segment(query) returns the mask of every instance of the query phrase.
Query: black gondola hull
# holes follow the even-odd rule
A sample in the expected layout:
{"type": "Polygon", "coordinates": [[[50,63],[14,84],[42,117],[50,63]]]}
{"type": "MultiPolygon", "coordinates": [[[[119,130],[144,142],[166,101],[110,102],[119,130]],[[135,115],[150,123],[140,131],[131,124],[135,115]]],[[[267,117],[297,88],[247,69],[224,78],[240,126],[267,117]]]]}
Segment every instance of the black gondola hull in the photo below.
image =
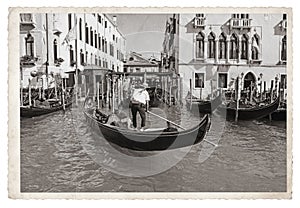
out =
{"type": "MultiPolygon", "coordinates": [[[[62,105],[58,105],[60,106],[47,108],[37,107],[20,107],[20,116],[26,118],[30,118],[35,117],[52,113],[58,111],[63,110],[63,106],[62,105]]],[[[72,102],[69,102],[65,104],[65,108],[67,108],[71,106],[72,104],[72,102]]]]}
{"type": "MultiPolygon", "coordinates": [[[[250,108],[242,108],[238,109],[238,120],[254,120],[262,118],[272,113],[278,109],[279,103],[279,99],[277,98],[274,102],[268,105],[260,107],[250,108]]],[[[229,120],[234,120],[236,117],[236,112],[237,112],[236,108],[233,108],[222,106],[219,107],[220,110],[225,111],[226,109],[226,118],[229,120]]]]}
{"type": "Polygon", "coordinates": [[[193,101],[192,99],[192,105],[189,98],[186,98],[186,102],[187,108],[191,110],[192,112],[201,113],[211,113],[222,103],[221,94],[218,95],[218,96],[211,101],[193,101]]]}
{"type": "Polygon", "coordinates": [[[208,115],[205,115],[199,124],[195,127],[191,129],[180,132],[164,132],[160,131],[154,132],[146,132],[148,131],[141,132],[124,129],[117,128],[112,126],[100,123],[91,113],[85,112],[86,119],[89,125],[98,136],[104,138],[108,141],[122,147],[134,150],[143,151],[157,151],[169,149],[174,149],[193,145],[201,142],[204,138],[209,128],[210,124],[210,120],[208,115]]]}

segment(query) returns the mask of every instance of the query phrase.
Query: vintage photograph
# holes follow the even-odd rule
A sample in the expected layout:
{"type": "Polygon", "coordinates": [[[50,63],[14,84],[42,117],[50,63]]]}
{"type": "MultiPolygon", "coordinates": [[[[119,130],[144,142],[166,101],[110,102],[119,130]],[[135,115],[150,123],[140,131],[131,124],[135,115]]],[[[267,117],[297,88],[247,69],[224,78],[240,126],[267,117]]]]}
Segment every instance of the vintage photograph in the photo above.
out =
{"type": "Polygon", "coordinates": [[[9,48],[9,57],[14,63],[10,69],[10,88],[14,85],[17,106],[14,111],[19,132],[10,136],[17,148],[12,150],[20,155],[12,175],[20,178],[16,181],[10,180],[10,190],[16,198],[24,198],[28,194],[90,193],[97,194],[131,193],[134,199],[136,193],[143,193],[154,198],[172,198],[172,194],[185,193],[184,198],[206,198],[200,193],[211,193],[217,195],[221,193],[246,194],[245,198],[291,198],[291,161],[289,127],[292,114],[288,97],[291,68],[289,64],[291,32],[289,22],[292,17],[290,9],[261,8],[258,12],[248,9],[217,10],[200,8],[187,11],[150,12],[123,10],[95,9],[90,12],[77,10],[48,10],[11,10],[10,18],[16,20],[10,25],[17,33],[9,48]],[[166,196],[160,194],[171,192],[166,196]]]}

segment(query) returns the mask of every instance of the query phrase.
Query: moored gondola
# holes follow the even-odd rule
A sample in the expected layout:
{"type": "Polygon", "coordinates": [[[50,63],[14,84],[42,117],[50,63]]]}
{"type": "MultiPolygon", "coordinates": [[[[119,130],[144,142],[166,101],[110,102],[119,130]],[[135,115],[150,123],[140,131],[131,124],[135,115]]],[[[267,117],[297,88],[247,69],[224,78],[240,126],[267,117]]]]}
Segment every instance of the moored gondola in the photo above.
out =
{"type": "Polygon", "coordinates": [[[221,106],[222,100],[222,96],[220,92],[219,95],[211,100],[206,100],[208,101],[192,98],[192,101],[190,98],[186,97],[186,104],[188,109],[194,112],[205,113],[212,113],[220,104],[221,106]]]}
{"type": "Polygon", "coordinates": [[[84,111],[85,116],[89,125],[92,129],[99,137],[103,137],[109,142],[113,143],[122,147],[134,150],[143,151],[157,151],[169,149],[174,149],[193,145],[201,142],[204,138],[210,126],[210,119],[208,115],[205,115],[197,125],[189,129],[181,131],[170,132],[166,132],[162,130],[156,130],[152,131],[150,130],[141,132],[118,127],[103,123],[94,116],[94,109],[89,109],[84,111]]]}
{"type": "Polygon", "coordinates": [[[72,104],[72,98],[68,99],[67,100],[63,107],[63,105],[61,102],[57,101],[50,101],[51,104],[48,106],[39,107],[35,106],[21,106],[20,109],[20,116],[26,118],[30,118],[39,116],[52,113],[57,111],[62,110],[71,106],[72,104]]]}
{"type": "Polygon", "coordinates": [[[225,106],[223,105],[219,106],[218,110],[226,111],[226,118],[230,120],[236,118],[236,114],[238,111],[238,120],[253,120],[262,118],[272,113],[278,109],[279,103],[279,99],[278,97],[275,101],[269,104],[262,106],[258,106],[246,108],[238,108],[238,110],[237,111],[236,107],[225,106]]]}

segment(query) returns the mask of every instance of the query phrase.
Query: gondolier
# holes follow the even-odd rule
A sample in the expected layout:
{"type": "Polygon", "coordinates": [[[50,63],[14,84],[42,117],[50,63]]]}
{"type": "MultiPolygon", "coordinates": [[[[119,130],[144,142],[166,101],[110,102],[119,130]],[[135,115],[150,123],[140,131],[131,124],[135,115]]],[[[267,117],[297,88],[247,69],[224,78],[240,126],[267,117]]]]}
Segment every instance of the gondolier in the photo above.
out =
{"type": "Polygon", "coordinates": [[[131,109],[133,120],[133,126],[136,130],[137,126],[137,113],[138,111],[141,117],[141,129],[139,130],[143,131],[145,126],[146,120],[146,115],[145,113],[148,109],[148,105],[150,98],[149,99],[149,94],[146,89],[148,87],[147,83],[143,83],[142,85],[137,86],[136,90],[135,88],[134,90],[131,99],[131,109]]]}

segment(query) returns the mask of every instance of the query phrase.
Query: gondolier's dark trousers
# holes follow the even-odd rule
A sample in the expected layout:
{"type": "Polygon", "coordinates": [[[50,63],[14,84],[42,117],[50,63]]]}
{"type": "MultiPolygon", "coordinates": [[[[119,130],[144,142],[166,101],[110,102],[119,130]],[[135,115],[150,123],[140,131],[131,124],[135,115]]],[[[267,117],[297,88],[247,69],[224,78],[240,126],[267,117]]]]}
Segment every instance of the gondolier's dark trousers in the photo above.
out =
{"type": "Polygon", "coordinates": [[[145,125],[146,119],[145,106],[142,104],[132,104],[131,109],[133,120],[133,125],[135,129],[137,126],[137,113],[138,111],[141,117],[141,127],[144,127],[145,125]]]}

